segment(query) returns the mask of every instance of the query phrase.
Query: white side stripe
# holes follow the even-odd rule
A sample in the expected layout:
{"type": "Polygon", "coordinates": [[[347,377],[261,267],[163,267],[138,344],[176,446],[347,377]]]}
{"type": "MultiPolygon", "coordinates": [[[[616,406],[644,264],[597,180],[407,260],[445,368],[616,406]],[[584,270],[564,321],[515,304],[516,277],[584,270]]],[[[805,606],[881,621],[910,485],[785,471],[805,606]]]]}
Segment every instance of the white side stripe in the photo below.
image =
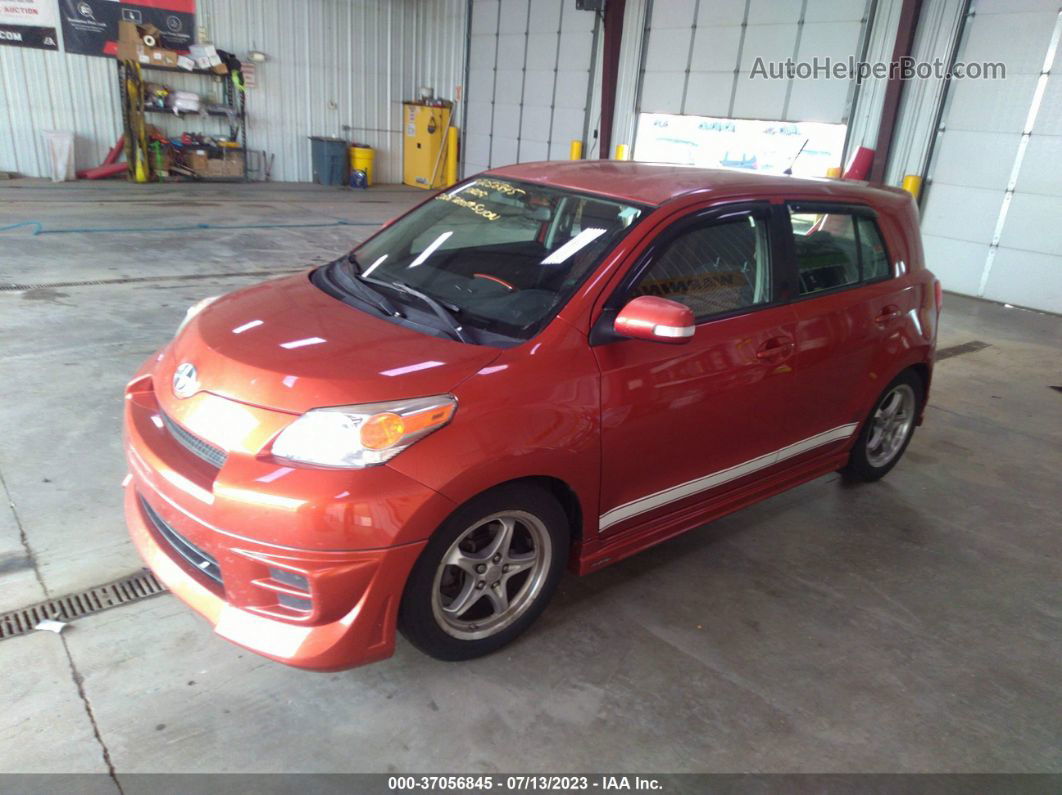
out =
{"type": "Polygon", "coordinates": [[[612,525],[632,517],[724,484],[829,443],[849,438],[857,427],[857,423],[850,423],[821,433],[743,463],[646,496],[609,510],[599,518],[599,530],[603,530],[612,525]]]}

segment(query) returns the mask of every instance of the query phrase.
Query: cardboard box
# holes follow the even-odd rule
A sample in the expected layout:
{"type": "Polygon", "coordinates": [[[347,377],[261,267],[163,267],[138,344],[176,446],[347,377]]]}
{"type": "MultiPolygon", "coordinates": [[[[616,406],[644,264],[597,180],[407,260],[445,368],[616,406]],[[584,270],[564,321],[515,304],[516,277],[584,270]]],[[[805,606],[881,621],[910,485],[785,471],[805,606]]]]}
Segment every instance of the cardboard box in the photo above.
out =
{"type": "Polygon", "coordinates": [[[205,71],[212,71],[213,73],[221,75],[228,74],[228,70],[213,45],[207,44],[194,44],[189,46],[189,56],[196,63],[196,68],[205,71]]]}
{"type": "Polygon", "coordinates": [[[202,177],[215,178],[241,178],[244,174],[244,157],[242,152],[223,151],[220,156],[211,156],[207,149],[194,149],[186,151],[185,156],[186,165],[202,177]]]}
{"type": "Polygon", "coordinates": [[[209,160],[207,149],[194,149],[192,150],[187,150],[184,155],[185,162],[188,167],[197,173],[205,173],[208,167],[209,160]]]}
{"type": "Polygon", "coordinates": [[[122,19],[119,23],[119,37],[117,51],[117,57],[121,60],[132,60],[144,65],[174,67],[178,65],[178,54],[174,51],[158,47],[150,47],[144,43],[142,35],[155,35],[157,40],[158,30],[150,26],[144,28],[122,19]],[[150,32],[144,34],[145,29],[150,32]]]}

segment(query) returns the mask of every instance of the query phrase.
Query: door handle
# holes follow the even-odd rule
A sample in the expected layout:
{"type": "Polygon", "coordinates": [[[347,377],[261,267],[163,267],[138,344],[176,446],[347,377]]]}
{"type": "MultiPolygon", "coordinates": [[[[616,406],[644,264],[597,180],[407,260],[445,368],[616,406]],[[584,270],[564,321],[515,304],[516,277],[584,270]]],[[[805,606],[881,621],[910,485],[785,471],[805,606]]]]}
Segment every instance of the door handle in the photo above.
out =
{"type": "Polygon", "coordinates": [[[886,324],[900,317],[902,313],[898,307],[894,305],[886,305],[875,318],[875,322],[881,325],[886,324]]]}
{"type": "Polygon", "coordinates": [[[768,340],[761,345],[757,350],[755,355],[758,359],[770,362],[776,362],[781,361],[789,357],[792,353],[795,347],[792,339],[785,337],[776,337],[768,340]]]}

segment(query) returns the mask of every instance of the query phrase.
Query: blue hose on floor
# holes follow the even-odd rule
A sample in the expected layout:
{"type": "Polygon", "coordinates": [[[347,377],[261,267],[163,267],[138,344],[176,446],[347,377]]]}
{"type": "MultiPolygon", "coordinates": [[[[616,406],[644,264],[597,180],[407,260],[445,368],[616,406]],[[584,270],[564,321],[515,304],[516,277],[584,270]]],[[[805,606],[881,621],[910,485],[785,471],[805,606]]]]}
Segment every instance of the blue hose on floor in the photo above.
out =
{"type": "Polygon", "coordinates": [[[78,228],[45,230],[39,221],[26,221],[0,227],[0,233],[25,226],[35,226],[33,236],[45,234],[92,233],[144,233],[199,230],[210,229],[225,230],[248,229],[303,228],[312,228],[342,226],[361,226],[376,227],[382,224],[375,222],[352,222],[340,220],[328,223],[221,225],[204,223],[189,225],[165,227],[127,228],[78,228]]]}

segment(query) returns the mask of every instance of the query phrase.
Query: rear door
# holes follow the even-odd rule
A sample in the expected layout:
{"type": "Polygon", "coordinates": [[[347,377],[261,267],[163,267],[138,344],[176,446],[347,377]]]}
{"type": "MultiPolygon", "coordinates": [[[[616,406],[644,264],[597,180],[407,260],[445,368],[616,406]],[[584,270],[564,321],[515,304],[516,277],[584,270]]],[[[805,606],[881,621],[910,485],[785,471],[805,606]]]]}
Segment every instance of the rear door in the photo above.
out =
{"type": "Polygon", "coordinates": [[[607,302],[592,339],[602,378],[602,462],[600,531],[611,534],[634,530],[674,511],[697,510],[702,504],[772,465],[774,452],[785,444],[786,419],[793,375],[790,361],[794,347],[795,317],[791,308],[782,302],[778,268],[781,252],[775,211],[767,202],[738,204],[693,213],[674,222],[652,241],[607,302]],[[629,339],[599,338],[614,315],[631,297],[654,295],[684,303],[693,310],[698,326],[690,342],[678,345],[629,339]]]}
{"type": "Polygon", "coordinates": [[[797,373],[790,411],[792,439],[802,439],[821,434],[830,441],[819,453],[848,443],[873,400],[893,375],[888,366],[900,353],[902,320],[916,300],[912,289],[897,275],[902,263],[892,261],[880,231],[875,212],[867,206],[790,201],[783,219],[788,225],[786,259],[798,286],[792,306],[796,316],[794,367],[797,373]]]}

